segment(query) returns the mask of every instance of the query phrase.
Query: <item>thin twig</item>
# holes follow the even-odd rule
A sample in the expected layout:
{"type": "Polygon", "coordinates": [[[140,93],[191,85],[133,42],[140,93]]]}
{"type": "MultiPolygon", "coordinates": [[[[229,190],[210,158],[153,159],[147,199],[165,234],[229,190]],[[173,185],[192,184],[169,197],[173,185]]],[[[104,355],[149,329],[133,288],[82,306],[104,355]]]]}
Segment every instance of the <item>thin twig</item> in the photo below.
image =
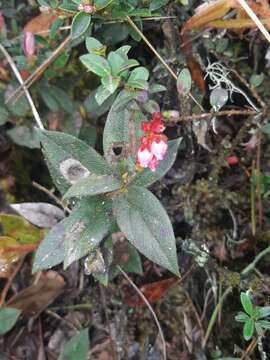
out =
{"type": "Polygon", "coordinates": [[[241,275],[245,275],[251,271],[255,268],[257,264],[262,258],[270,253],[270,246],[269,246],[266,248],[257,255],[254,259],[247,267],[242,270],[241,275]]]}
{"type": "MultiPolygon", "coordinates": [[[[177,81],[177,76],[175,72],[173,70],[162,57],[156,50],[152,45],[150,42],[136,25],[133,21],[129,16],[126,17],[127,21],[133,28],[141,37],[143,40],[155,55],[168,71],[175,80],[177,81]]],[[[203,107],[201,105],[195,98],[191,93],[189,93],[189,97],[194,101],[199,108],[203,111],[203,107]]]]}
{"type": "Polygon", "coordinates": [[[203,340],[202,347],[205,348],[211,332],[215,323],[217,316],[225,299],[231,291],[233,289],[230,287],[226,289],[215,308],[210,319],[207,330],[205,336],[203,340]]]}
{"type": "Polygon", "coordinates": [[[132,280],[122,268],[118,265],[117,268],[130,284],[138,294],[145,303],[150,311],[155,321],[159,331],[160,336],[162,341],[163,347],[163,352],[164,360],[168,359],[167,358],[166,351],[166,342],[164,336],[163,331],[160,324],[156,314],[155,313],[151,305],[148,301],[144,295],[132,280]]]}
{"type": "Polygon", "coordinates": [[[173,124],[181,122],[190,121],[194,121],[201,120],[214,117],[229,116],[235,116],[239,115],[244,116],[256,115],[258,114],[256,111],[252,110],[224,110],[224,111],[205,113],[188,115],[186,116],[182,116],[175,120],[171,119],[167,120],[167,122],[165,118],[166,123],[170,124],[171,123],[173,124]]]}
{"type": "Polygon", "coordinates": [[[29,92],[25,86],[23,80],[17,67],[15,63],[5,48],[4,48],[2,44],[0,42],[0,49],[6,58],[16,77],[19,83],[21,84],[22,90],[24,92],[29,104],[34,117],[37,124],[40,129],[44,129],[42,122],[34,103],[31,96],[29,92]]]}
{"type": "Polygon", "coordinates": [[[55,51],[53,51],[51,55],[24,81],[26,82],[22,82],[20,86],[10,95],[6,101],[6,104],[10,102],[12,98],[16,96],[16,100],[18,100],[22,94],[21,93],[24,87],[27,89],[37,80],[48,67],[56,58],[59,54],[66,46],[72,37],[69,35],[60,45],[55,51]]]}
{"type": "Polygon", "coordinates": [[[247,3],[245,0],[237,0],[242,7],[246,12],[251,19],[252,19],[269,43],[270,43],[270,35],[266,28],[251,8],[247,3]]]}
{"type": "Polygon", "coordinates": [[[66,211],[69,212],[70,212],[70,209],[67,208],[59,198],[46,188],[38,183],[34,181],[32,181],[32,185],[39,190],[47,194],[50,198],[54,200],[56,204],[57,204],[66,211]]]}
{"type": "Polygon", "coordinates": [[[109,336],[110,341],[110,345],[112,352],[112,356],[113,360],[117,360],[117,352],[114,343],[113,339],[111,326],[107,309],[106,299],[103,286],[100,283],[99,286],[101,296],[101,300],[105,315],[106,327],[107,325],[109,336]]]}

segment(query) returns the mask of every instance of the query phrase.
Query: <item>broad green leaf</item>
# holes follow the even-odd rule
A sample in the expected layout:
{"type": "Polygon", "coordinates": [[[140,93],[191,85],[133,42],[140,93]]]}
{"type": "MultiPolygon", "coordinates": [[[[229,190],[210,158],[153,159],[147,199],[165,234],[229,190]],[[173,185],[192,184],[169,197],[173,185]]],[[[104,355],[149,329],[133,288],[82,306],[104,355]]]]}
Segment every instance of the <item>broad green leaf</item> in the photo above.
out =
{"type": "Polygon", "coordinates": [[[101,77],[105,76],[109,76],[111,73],[111,69],[109,64],[107,60],[103,57],[99,55],[93,54],[85,54],[87,55],[82,55],[80,58],[81,61],[88,69],[90,71],[101,77]]]}
{"type": "Polygon", "coordinates": [[[169,170],[172,166],[176,158],[178,148],[182,140],[182,138],[180,138],[175,140],[169,141],[168,151],[164,159],[165,160],[160,161],[156,171],[153,172],[148,169],[144,169],[142,172],[138,173],[132,181],[131,184],[134,185],[142,186],[147,187],[149,186],[156,181],[162,178],[169,170]]]}
{"type": "Polygon", "coordinates": [[[119,189],[121,187],[121,183],[118,179],[111,175],[98,175],[92,174],[87,177],[80,180],[72,186],[64,196],[64,198],[78,197],[85,196],[90,196],[105,193],[119,189]]]}
{"type": "Polygon", "coordinates": [[[235,317],[235,320],[239,322],[245,322],[250,318],[247,314],[243,312],[239,312],[235,317]]]}
{"type": "Polygon", "coordinates": [[[132,186],[127,189],[127,192],[120,196],[116,196],[113,200],[113,208],[117,223],[120,229],[126,237],[141,253],[154,262],[164,267],[179,276],[177,260],[175,240],[172,226],[169,217],[158,199],[148,190],[137,186],[132,186]]]}
{"type": "Polygon", "coordinates": [[[64,268],[67,268],[70,264],[86,255],[96,248],[111,229],[113,221],[112,214],[112,203],[109,198],[95,197],[84,198],[80,200],[70,215],[65,222],[65,251],[64,268]]]}
{"type": "Polygon", "coordinates": [[[120,54],[116,52],[110,52],[108,56],[108,61],[110,65],[112,72],[113,75],[116,76],[118,75],[124,65],[126,61],[124,57],[120,54]]]}
{"type": "Polygon", "coordinates": [[[92,148],[77,138],[60,132],[38,130],[42,146],[42,150],[47,164],[54,182],[61,193],[65,193],[74,181],[72,181],[67,175],[74,176],[74,180],[76,179],[76,175],[80,175],[79,169],[79,165],[81,165],[82,169],[87,169],[91,175],[93,173],[99,175],[110,174],[111,170],[106,162],[101,155],[100,155],[92,148]]]}
{"type": "Polygon", "coordinates": [[[139,144],[141,133],[141,123],[144,117],[142,113],[138,110],[130,110],[129,102],[136,97],[136,93],[132,93],[124,90],[120,92],[110,110],[107,119],[104,130],[103,137],[103,148],[106,160],[110,163],[112,155],[112,150],[114,146],[121,146],[126,149],[130,148],[130,121],[132,121],[132,126],[134,126],[134,131],[136,139],[136,146],[140,147],[139,144]]]}
{"type": "Polygon", "coordinates": [[[66,219],[65,219],[54,226],[50,231],[45,237],[39,246],[36,252],[33,266],[32,271],[34,273],[43,270],[48,269],[61,263],[64,261],[64,251],[65,229],[65,225],[66,219]]]}
{"type": "Polygon", "coordinates": [[[113,94],[118,87],[120,83],[120,78],[118,77],[112,77],[110,74],[109,76],[105,76],[101,78],[101,81],[103,85],[110,93],[111,94],[113,94]]]}
{"type": "Polygon", "coordinates": [[[260,318],[264,318],[270,315],[270,306],[266,306],[264,307],[256,307],[256,308],[259,312],[259,316],[260,318]]]}
{"type": "Polygon", "coordinates": [[[146,81],[149,79],[149,71],[144,67],[139,67],[131,71],[128,81],[128,82],[131,81],[143,80],[146,81]]]}
{"type": "Polygon", "coordinates": [[[248,341],[252,338],[254,330],[254,321],[250,318],[245,322],[243,330],[243,335],[245,340],[248,341]]]}
{"type": "Polygon", "coordinates": [[[191,75],[188,69],[187,68],[183,68],[185,69],[182,69],[178,76],[177,81],[177,89],[180,95],[188,95],[191,89],[192,81],[191,75]]]}
{"type": "Polygon", "coordinates": [[[64,346],[63,350],[60,355],[58,359],[59,360],[85,360],[89,357],[87,355],[88,353],[90,344],[89,341],[89,334],[88,336],[89,330],[85,329],[80,331],[77,335],[73,336],[64,346]]]}
{"type": "Polygon", "coordinates": [[[105,55],[106,49],[106,47],[99,41],[96,38],[92,37],[87,37],[86,40],[86,47],[89,53],[93,53],[99,55],[105,55]]]}
{"type": "Polygon", "coordinates": [[[75,39],[79,37],[85,33],[89,27],[91,22],[91,17],[90,15],[83,12],[79,12],[74,16],[71,27],[71,35],[73,39],[75,39]]]}
{"type": "Polygon", "coordinates": [[[240,297],[242,305],[244,309],[247,313],[247,314],[251,316],[253,312],[253,307],[250,297],[247,293],[241,292],[240,297]]]}
{"type": "Polygon", "coordinates": [[[6,307],[4,308],[0,308],[0,335],[4,335],[6,333],[11,330],[17,321],[21,313],[21,311],[17,309],[13,308],[6,307]]]}
{"type": "Polygon", "coordinates": [[[148,82],[144,80],[140,79],[136,79],[138,80],[128,80],[127,84],[130,88],[131,87],[135,89],[148,90],[149,86],[148,82]]]}

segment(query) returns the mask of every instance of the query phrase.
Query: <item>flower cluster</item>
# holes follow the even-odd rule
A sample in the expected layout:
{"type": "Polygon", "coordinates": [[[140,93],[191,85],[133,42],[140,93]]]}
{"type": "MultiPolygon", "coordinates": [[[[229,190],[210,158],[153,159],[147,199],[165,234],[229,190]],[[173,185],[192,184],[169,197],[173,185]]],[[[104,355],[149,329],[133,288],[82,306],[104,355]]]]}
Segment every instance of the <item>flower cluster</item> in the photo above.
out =
{"type": "Polygon", "coordinates": [[[162,134],[165,129],[165,127],[162,122],[162,116],[160,112],[154,112],[152,115],[152,120],[149,122],[142,122],[142,128],[144,135],[141,139],[141,145],[138,150],[137,155],[137,165],[143,168],[148,168],[152,171],[156,171],[159,161],[164,159],[168,148],[168,140],[166,136],[162,134]]]}
{"type": "Polygon", "coordinates": [[[80,5],[79,3],[78,10],[80,11],[84,11],[86,13],[91,14],[95,11],[95,7],[89,4],[85,4],[81,3],[80,5]]]}

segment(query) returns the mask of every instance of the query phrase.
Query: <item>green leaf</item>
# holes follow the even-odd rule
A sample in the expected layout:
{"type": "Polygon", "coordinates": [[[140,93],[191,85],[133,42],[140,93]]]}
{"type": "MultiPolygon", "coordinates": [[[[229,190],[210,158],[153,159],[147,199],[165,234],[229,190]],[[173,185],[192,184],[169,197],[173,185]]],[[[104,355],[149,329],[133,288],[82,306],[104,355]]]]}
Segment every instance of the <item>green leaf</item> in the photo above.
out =
{"type": "Polygon", "coordinates": [[[148,90],[149,86],[148,82],[144,80],[140,79],[136,80],[128,80],[127,84],[128,86],[133,88],[135,89],[148,90]]]}
{"type": "Polygon", "coordinates": [[[244,309],[247,313],[247,314],[251,316],[253,313],[253,307],[250,297],[247,293],[241,292],[240,297],[242,305],[244,309]]]}
{"type": "Polygon", "coordinates": [[[98,175],[92,174],[87,177],[80,180],[72,186],[64,196],[64,198],[78,197],[85,196],[90,196],[105,193],[119,189],[121,186],[121,182],[112,175],[98,175]]]}
{"type": "Polygon", "coordinates": [[[127,60],[120,54],[116,52],[110,52],[108,56],[108,61],[110,65],[112,72],[113,75],[116,76],[118,75],[124,65],[127,60]]]}
{"type": "Polygon", "coordinates": [[[165,160],[160,161],[156,171],[153,172],[148,169],[144,169],[142,172],[138,173],[132,181],[131,184],[146,187],[150,186],[150,185],[164,176],[169,170],[172,166],[176,158],[178,148],[182,140],[182,138],[178,138],[180,139],[173,140],[168,142],[168,151],[164,159],[165,160]]]}
{"type": "Polygon", "coordinates": [[[100,11],[100,10],[105,8],[111,3],[112,3],[113,0],[94,0],[94,4],[98,11],[100,11]]]}
{"type": "Polygon", "coordinates": [[[45,237],[39,246],[36,252],[33,266],[32,271],[34,273],[38,271],[49,269],[63,262],[64,260],[64,251],[65,229],[65,225],[66,219],[65,219],[54,226],[50,231],[45,237]]]}
{"type": "Polygon", "coordinates": [[[65,251],[64,268],[66,268],[73,262],[78,260],[92,251],[96,248],[107,234],[111,228],[113,223],[112,212],[112,202],[110,199],[98,196],[81,199],[70,215],[66,220],[65,225],[65,251]]]}
{"type": "Polygon", "coordinates": [[[163,6],[168,4],[169,0],[152,0],[150,4],[149,10],[150,9],[152,11],[156,10],[162,7],[163,6]]]}
{"type": "Polygon", "coordinates": [[[248,341],[252,338],[254,330],[254,322],[253,320],[249,318],[245,323],[244,326],[243,331],[243,335],[245,340],[248,341]]]}
{"type": "Polygon", "coordinates": [[[99,41],[96,38],[92,37],[87,37],[86,40],[86,47],[89,53],[93,53],[99,55],[105,55],[106,47],[99,41]]]}
{"type": "Polygon", "coordinates": [[[183,68],[185,69],[182,69],[178,76],[177,81],[177,89],[180,95],[188,95],[191,89],[192,81],[191,75],[189,70],[187,68],[183,68]]]}
{"type": "Polygon", "coordinates": [[[113,199],[113,208],[117,223],[120,229],[126,237],[141,253],[154,262],[164,267],[179,276],[176,252],[175,239],[171,223],[169,217],[159,201],[153,194],[146,189],[136,186],[131,186],[122,196],[118,196],[113,199]]]}
{"type": "Polygon", "coordinates": [[[17,321],[21,313],[21,311],[17,309],[13,308],[9,308],[7,307],[5,308],[1,308],[0,311],[0,335],[4,335],[6,333],[11,330],[17,321]]]}
{"type": "Polygon", "coordinates": [[[7,131],[8,136],[10,137],[15,144],[22,146],[24,146],[31,149],[40,148],[40,143],[36,133],[31,127],[24,125],[20,125],[22,126],[16,126],[11,129],[7,131]]]}
{"type": "Polygon", "coordinates": [[[79,12],[74,16],[71,27],[71,35],[73,39],[75,39],[79,37],[85,33],[89,27],[91,22],[91,17],[90,15],[83,12],[79,12]]]}
{"type": "Polygon", "coordinates": [[[101,81],[104,87],[105,88],[111,93],[109,94],[113,94],[118,87],[120,83],[120,78],[116,77],[113,77],[109,75],[110,76],[105,76],[101,78],[101,81]]]}
{"type": "Polygon", "coordinates": [[[89,335],[88,337],[89,330],[87,329],[83,329],[85,330],[82,330],[76,335],[69,340],[64,346],[64,348],[59,357],[58,360],[85,360],[89,357],[87,355],[88,353],[90,344],[89,341],[89,335]]]}
{"type": "Polygon", "coordinates": [[[260,318],[264,318],[270,315],[270,306],[266,306],[264,307],[259,307],[255,308],[259,311],[259,316],[260,318]]]}
{"type": "Polygon", "coordinates": [[[111,74],[111,70],[110,66],[108,62],[104,57],[94,54],[85,54],[87,55],[82,55],[80,58],[81,62],[92,72],[101,77],[108,76],[111,74]]]}
{"type": "Polygon", "coordinates": [[[132,93],[124,90],[120,92],[110,110],[107,119],[104,130],[103,137],[103,148],[106,160],[110,163],[112,158],[112,150],[114,146],[120,146],[128,148],[130,139],[130,121],[134,122],[133,123],[136,140],[136,146],[140,147],[139,146],[140,139],[141,133],[141,123],[144,117],[142,113],[138,110],[131,111],[129,102],[136,97],[136,93],[132,93]]]}
{"type": "Polygon", "coordinates": [[[97,103],[99,106],[103,104],[106,100],[108,100],[111,95],[112,95],[110,91],[102,85],[100,85],[97,89],[95,95],[95,99],[97,103]]]}
{"type": "Polygon", "coordinates": [[[130,81],[139,80],[143,80],[147,81],[149,78],[149,71],[144,67],[139,67],[135,69],[130,73],[130,74],[128,82],[130,81]]]}
{"type": "MultiPolygon", "coordinates": [[[[87,169],[91,173],[99,175],[110,174],[111,170],[109,166],[101,155],[100,155],[92,148],[77,138],[70,135],[59,132],[37,130],[39,135],[42,146],[42,150],[47,164],[54,182],[61,193],[65,193],[71,185],[71,184],[75,182],[76,175],[80,175],[79,167],[80,163],[83,170],[87,169]],[[74,181],[69,176],[67,175],[74,176],[74,181]],[[68,162],[70,165],[70,169],[68,169],[68,162]]],[[[81,175],[87,174],[86,172],[81,175]]]]}
{"type": "Polygon", "coordinates": [[[0,106],[0,126],[5,124],[8,121],[9,115],[8,111],[3,107],[0,106]]]}
{"type": "Polygon", "coordinates": [[[259,87],[262,83],[264,79],[264,74],[262,73],[260,74],[252,74],[252,76],[250,78],[250,85],[253,87],[259,87]]]}
{"type": "Polygon", "coordinates": [[[247,314],[243,312],[239,312],[235,317],[235,320],[239,322],[245,322],[250,318],[247,314]]]}

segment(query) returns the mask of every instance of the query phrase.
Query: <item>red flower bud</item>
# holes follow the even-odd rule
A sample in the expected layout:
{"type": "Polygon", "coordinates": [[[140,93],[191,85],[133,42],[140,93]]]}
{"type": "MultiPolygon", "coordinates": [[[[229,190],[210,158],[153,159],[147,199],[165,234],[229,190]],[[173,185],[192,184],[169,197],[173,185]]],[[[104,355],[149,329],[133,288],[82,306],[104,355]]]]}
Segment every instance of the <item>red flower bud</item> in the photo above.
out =
{"type": "Polygon", "coordinates": [[[231,156],[226,159],[228,165],[230,166],[234,166],[238,164],[239,160],[240,159],[236,156],[231,156]]]}

